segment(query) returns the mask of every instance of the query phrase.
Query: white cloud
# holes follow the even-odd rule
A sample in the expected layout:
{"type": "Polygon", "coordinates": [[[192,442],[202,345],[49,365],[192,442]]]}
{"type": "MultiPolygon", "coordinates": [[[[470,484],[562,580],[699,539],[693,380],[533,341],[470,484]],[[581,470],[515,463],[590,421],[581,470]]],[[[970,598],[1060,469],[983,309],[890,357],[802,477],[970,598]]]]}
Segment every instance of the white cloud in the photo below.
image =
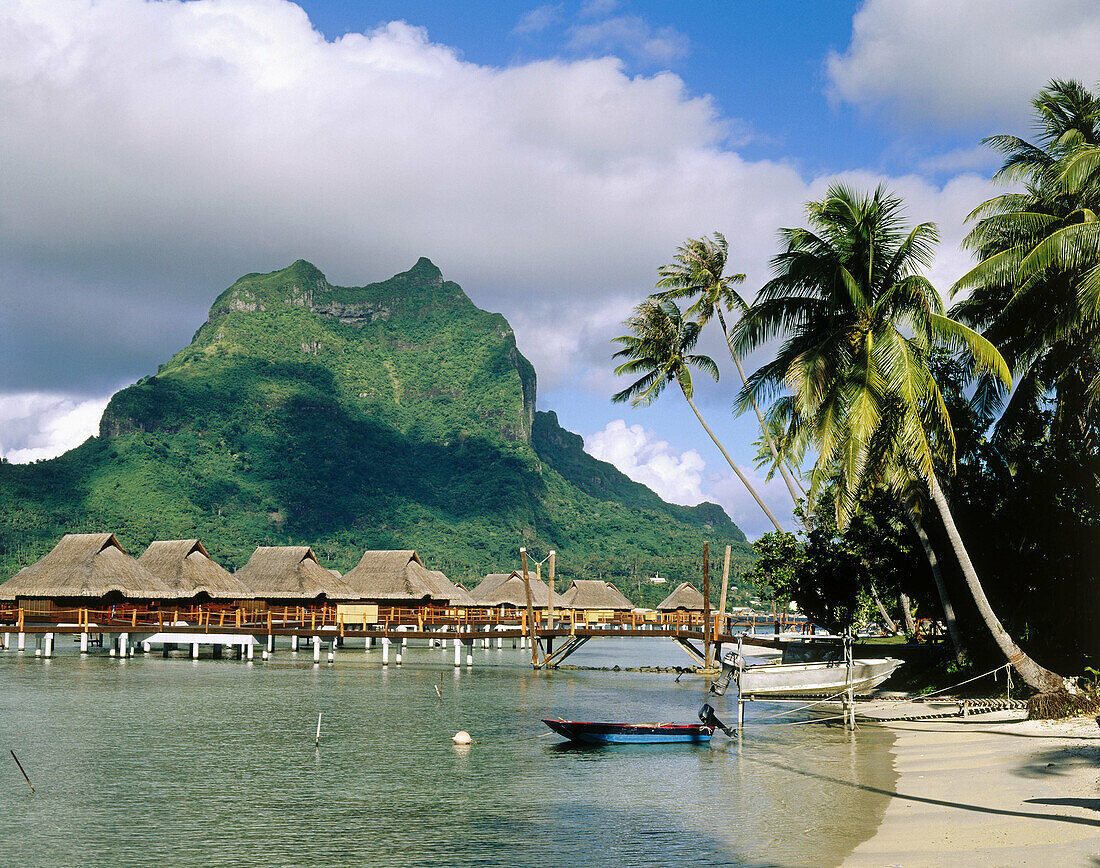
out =
{"type": "Polygon", "coordinates": [[[98,422],[111,396],[75,400],[63,395],[32,393],[0,395],[0,455],[13,463],[24,463],[53,457],[79,445],[98,432],[98,422]]]}
{"type": "Polygon", "coordinates": [[[689,55],[690,43],[686,36],[670,26],[654,28],[641,16],[616,16],[591,23],[574,25],[570,30],[569,49],[580,52],[607,52],[632,57],[643,62],[661,65],[666,65],[689,55]]]}
{"type": "Polygon", "coordinates": [[[618,419],[608,423],[604,429],[585,437],[585,450],[598,459],[608,462],[632,479],[647,486],[668,502],[686,505],[695,505],[706,499],[700,488],[705,462],[694,448],[678,455],[668,442],[656,438],[655,433],[639,424],[627,426],[624,420],[618,419]]]}
{"type": "MultiPolygon", "coordinates": [[[[403,21],[327,42],[298,7],[283,0],[159,3],[133,0],[6,4],[0,18],[0,292],[0,393],[100,394],[111,384],[147,374],[190,339],[216,294],[244,273],[281,268],[301,256],[317,264],[336,284],[355,285],[388,277],[428,255],[482,307],[506,314],[545,385],[575,384],[605,395],[613,391],[609,341],[634,303],[652,289],[656,270],[685,238],[721,230],[731,242],[731,265],[749,274],[748,293],[765,280],[778,226],[800,225],[805,200],[821,194],[829,178],[806,179],[790,163],[746,160],[728,148],[730,124],[709,97],[692,95],[674,73],[631,77],[616,58],[538,61],[498,69],[473,63],[403,21]]],[[[854,172],[849,177],[867,187],[885,180],[908,199],[911,217],[939,221],[945,240],[933,279],[944,288],[968,266],[956,248],[963,216],[991,192],[987,182],[967,174],[938,187],[916,176],[894,179],[854,172]]]]}
{"type": "Polygon", "coordinates": [[[1016,126],[1027,121],[1032,96],[1052,78],[1079,78],[1090,86],[1100,79],[1100,5],[1093,0],[978,0],[867,0],[854,17],[851,44],[843,54],[832,52],[827,62],[831,97],[863,106],[884,109],[905,126],[930,122],[948,128],[977,122],[1016,126]]]}
{"type": "MultiPolygon", "coordinates": [[[[611,464],[633,480],[646,485],[668,502],[687,505],[708,501],[719,503],[751,540],[774,528],[741,481],[730,471],[706,472],[706,460],[694,449],[680,452],[640,424],[627,425],[623,419],[610,421],[604,429],[584,437],[585,450],[595,457],[611,464]]],[[[738,466],[781,523],[793,531],[791,514],[792,504],[786,485],[779,478],[768,483],[753,467],[738,466]]]]}
{"type": "Polygon", "coordinates": [[[546,30],[561,19],[562,9],[562,4],[546,4],[530,10],[522,15],[512,31],[513,34],[524,35],[536,33],[546,30]]]}

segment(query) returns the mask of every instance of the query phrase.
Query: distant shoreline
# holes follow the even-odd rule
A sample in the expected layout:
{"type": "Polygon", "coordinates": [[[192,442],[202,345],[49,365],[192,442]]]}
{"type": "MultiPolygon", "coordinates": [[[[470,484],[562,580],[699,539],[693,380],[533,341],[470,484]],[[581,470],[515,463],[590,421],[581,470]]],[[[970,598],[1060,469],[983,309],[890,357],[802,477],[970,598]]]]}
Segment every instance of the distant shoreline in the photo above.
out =
{"type": "Polygon", "coordinates": [[[1095,720],[1084,718],[1065,721],[1027,721],[1010,712],[959,719],[892,722],[886,725],[897,735],[891,750],[899,779],[876,835],[859,845],[842,864],[846,866],[996,864],[1094,865],[1100,853],[1100,731],[1095,720]]]}

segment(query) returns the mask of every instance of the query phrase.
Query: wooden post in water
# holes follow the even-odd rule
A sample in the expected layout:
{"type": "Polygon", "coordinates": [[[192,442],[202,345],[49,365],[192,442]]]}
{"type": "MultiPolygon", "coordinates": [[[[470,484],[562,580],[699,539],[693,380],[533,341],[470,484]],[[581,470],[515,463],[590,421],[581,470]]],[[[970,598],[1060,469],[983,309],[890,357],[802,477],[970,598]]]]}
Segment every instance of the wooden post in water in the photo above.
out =
{"type": "Polygon", "coordinates": [[[548,586],[549,590],[548,605],[547,627],[550,631],[554,629],[554,603],[555,581],[556,552],[552,549],[549,554],[548,579],[548,586]]]}
{"type": "Polygon", "coordinates": [[[704,644],[704,668],[710,668],[712,662],[711,655],[710,599],[709,546],[709,542],[704,541],[703,554],[703,622],[704,644]]]}
{"type": "Polygon", "coordinates": [[[522,546],[520,550],[526,601],[526,628],[527,638],[531,648],[532,666],[537,666],[537,647],[534,641],[534,616],[533,601],[528,570],[526,548],[522,546]]]}
{"type": "MultiPolygon", "coordinates": [[[[725,549],[722,582],[720,600],[720,606],[719,619],[716,623],[716,634],[721,634],[721,626],[725,626],[725,620],[727,608],[727,596],[730,564],[731,558],[731,545],[727,545],[725,549]]],[[[718,641],[717,653],[718,661],[721,662],[721,643],[718,641]]]]}

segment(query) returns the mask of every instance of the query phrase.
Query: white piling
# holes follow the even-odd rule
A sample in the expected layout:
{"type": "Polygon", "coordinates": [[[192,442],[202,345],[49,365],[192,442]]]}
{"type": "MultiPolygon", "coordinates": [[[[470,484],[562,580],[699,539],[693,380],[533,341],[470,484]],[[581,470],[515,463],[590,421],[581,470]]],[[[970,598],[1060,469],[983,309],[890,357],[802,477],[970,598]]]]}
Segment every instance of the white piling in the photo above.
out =
{"type": "Polygon", "coordinates": [[[151,652],[151,644],[147,641],[143,641],[142,646],[143,653],[147,654],[151,652]]]}
{"type": "Polygon", "coordinates": [[[503,647],[503,638],[500,636],[498,636],[496,641],[496,645],[497,649],[502,649],[503,647]]]}
{"type": "Polygon", "coordinates": [[[291,635],[291,649],[293,653],[297,653],[299,649],[299,635],[291,635]]]}
{"type": "Polygon", "coordinates": [[[268,654],[273,653],[274,649],[274,634],[268,634],[267,638],[267,642],[266,653],[268,654]]]}
{"type": "Polygon", "coordinates": [[[45,633],[44,654],[45,658],[50,658],[52,655],[54,640],[54,633],[45,633]]]}
{"type": "Polygon", "coordinates": [[[262,652],[262,660],[266,661],[268,660],[270,655],[269,654],[268,650],[264,649],[262,652]]]}
{"type": "Polygon", "coordinates": [[[389,652],[391,641],[388,637],[382,637],[382,660],[383,666],[388,666],[389,658],[389,652]]]}
{"type": "Polygon", "coordinates": [[[191,647],[192,651],[192,659],[199,659],[199,643],[192,643],[191,647]]]}
{"type": "Polygon", "coordinates": [[[7,651],[10,647],[10,633],[8,632],[3,633],[2,644],[3,650],[7,651]]]}
{"type": "Polygon", "coordinates": [[[89,638],[89,634],[86,632],[82,632],[80,636],[80,654],[88,654],[89,638]]]}
{"type": "Polygon", "coordinates": [[[314,663],[319,663],[320,659],[321,637],[315,635],[312,640],[313,644],[313,659],[314,663]]]}
{"type": "Polygon", "coordinates": [[[17,635],[17,650],[22,653],[25,649],[25,633],[19,632],[17,635]]]}
{"type": "Polygon", "coordinates": [[[456,638],[454,641],[454,666],[457,670],[461,665],[460,648],[459,640],[456,638]]]}
{"type": "Polygon", "coordinates": [[[254,658],[254,643],[250,641],[246,643],[246,652],[247,660],[252,661],[254,658]]]}
{"type": "Polygon", "coordinates": [[[473,657],[472,653],[473,647],[473,640],[471,639],[467,647],[466,664],[467,668],[472,667],[473,661],[473,657]]]}
{"type": "Polygon", "coordinates": [[[129,634],[127,633],[123,633],[119,635],[118,643],[119,653],[120,657],[124,658],[128,656],[129,634]]]}

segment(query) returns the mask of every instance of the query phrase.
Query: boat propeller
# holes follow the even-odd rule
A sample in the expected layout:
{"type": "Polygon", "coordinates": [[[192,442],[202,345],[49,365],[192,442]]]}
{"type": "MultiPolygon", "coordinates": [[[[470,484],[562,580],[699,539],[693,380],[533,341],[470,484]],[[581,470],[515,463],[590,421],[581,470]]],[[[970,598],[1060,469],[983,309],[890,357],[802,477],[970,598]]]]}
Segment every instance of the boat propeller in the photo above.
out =
{"type": "Polygon", "coordinates": [[[734,737],[734,730],[724,724],[716,717],[713,707],[708,703],[704,703],[699,712],[699,718],[705,726],[722,730],[728,737],[734,737]]]}

